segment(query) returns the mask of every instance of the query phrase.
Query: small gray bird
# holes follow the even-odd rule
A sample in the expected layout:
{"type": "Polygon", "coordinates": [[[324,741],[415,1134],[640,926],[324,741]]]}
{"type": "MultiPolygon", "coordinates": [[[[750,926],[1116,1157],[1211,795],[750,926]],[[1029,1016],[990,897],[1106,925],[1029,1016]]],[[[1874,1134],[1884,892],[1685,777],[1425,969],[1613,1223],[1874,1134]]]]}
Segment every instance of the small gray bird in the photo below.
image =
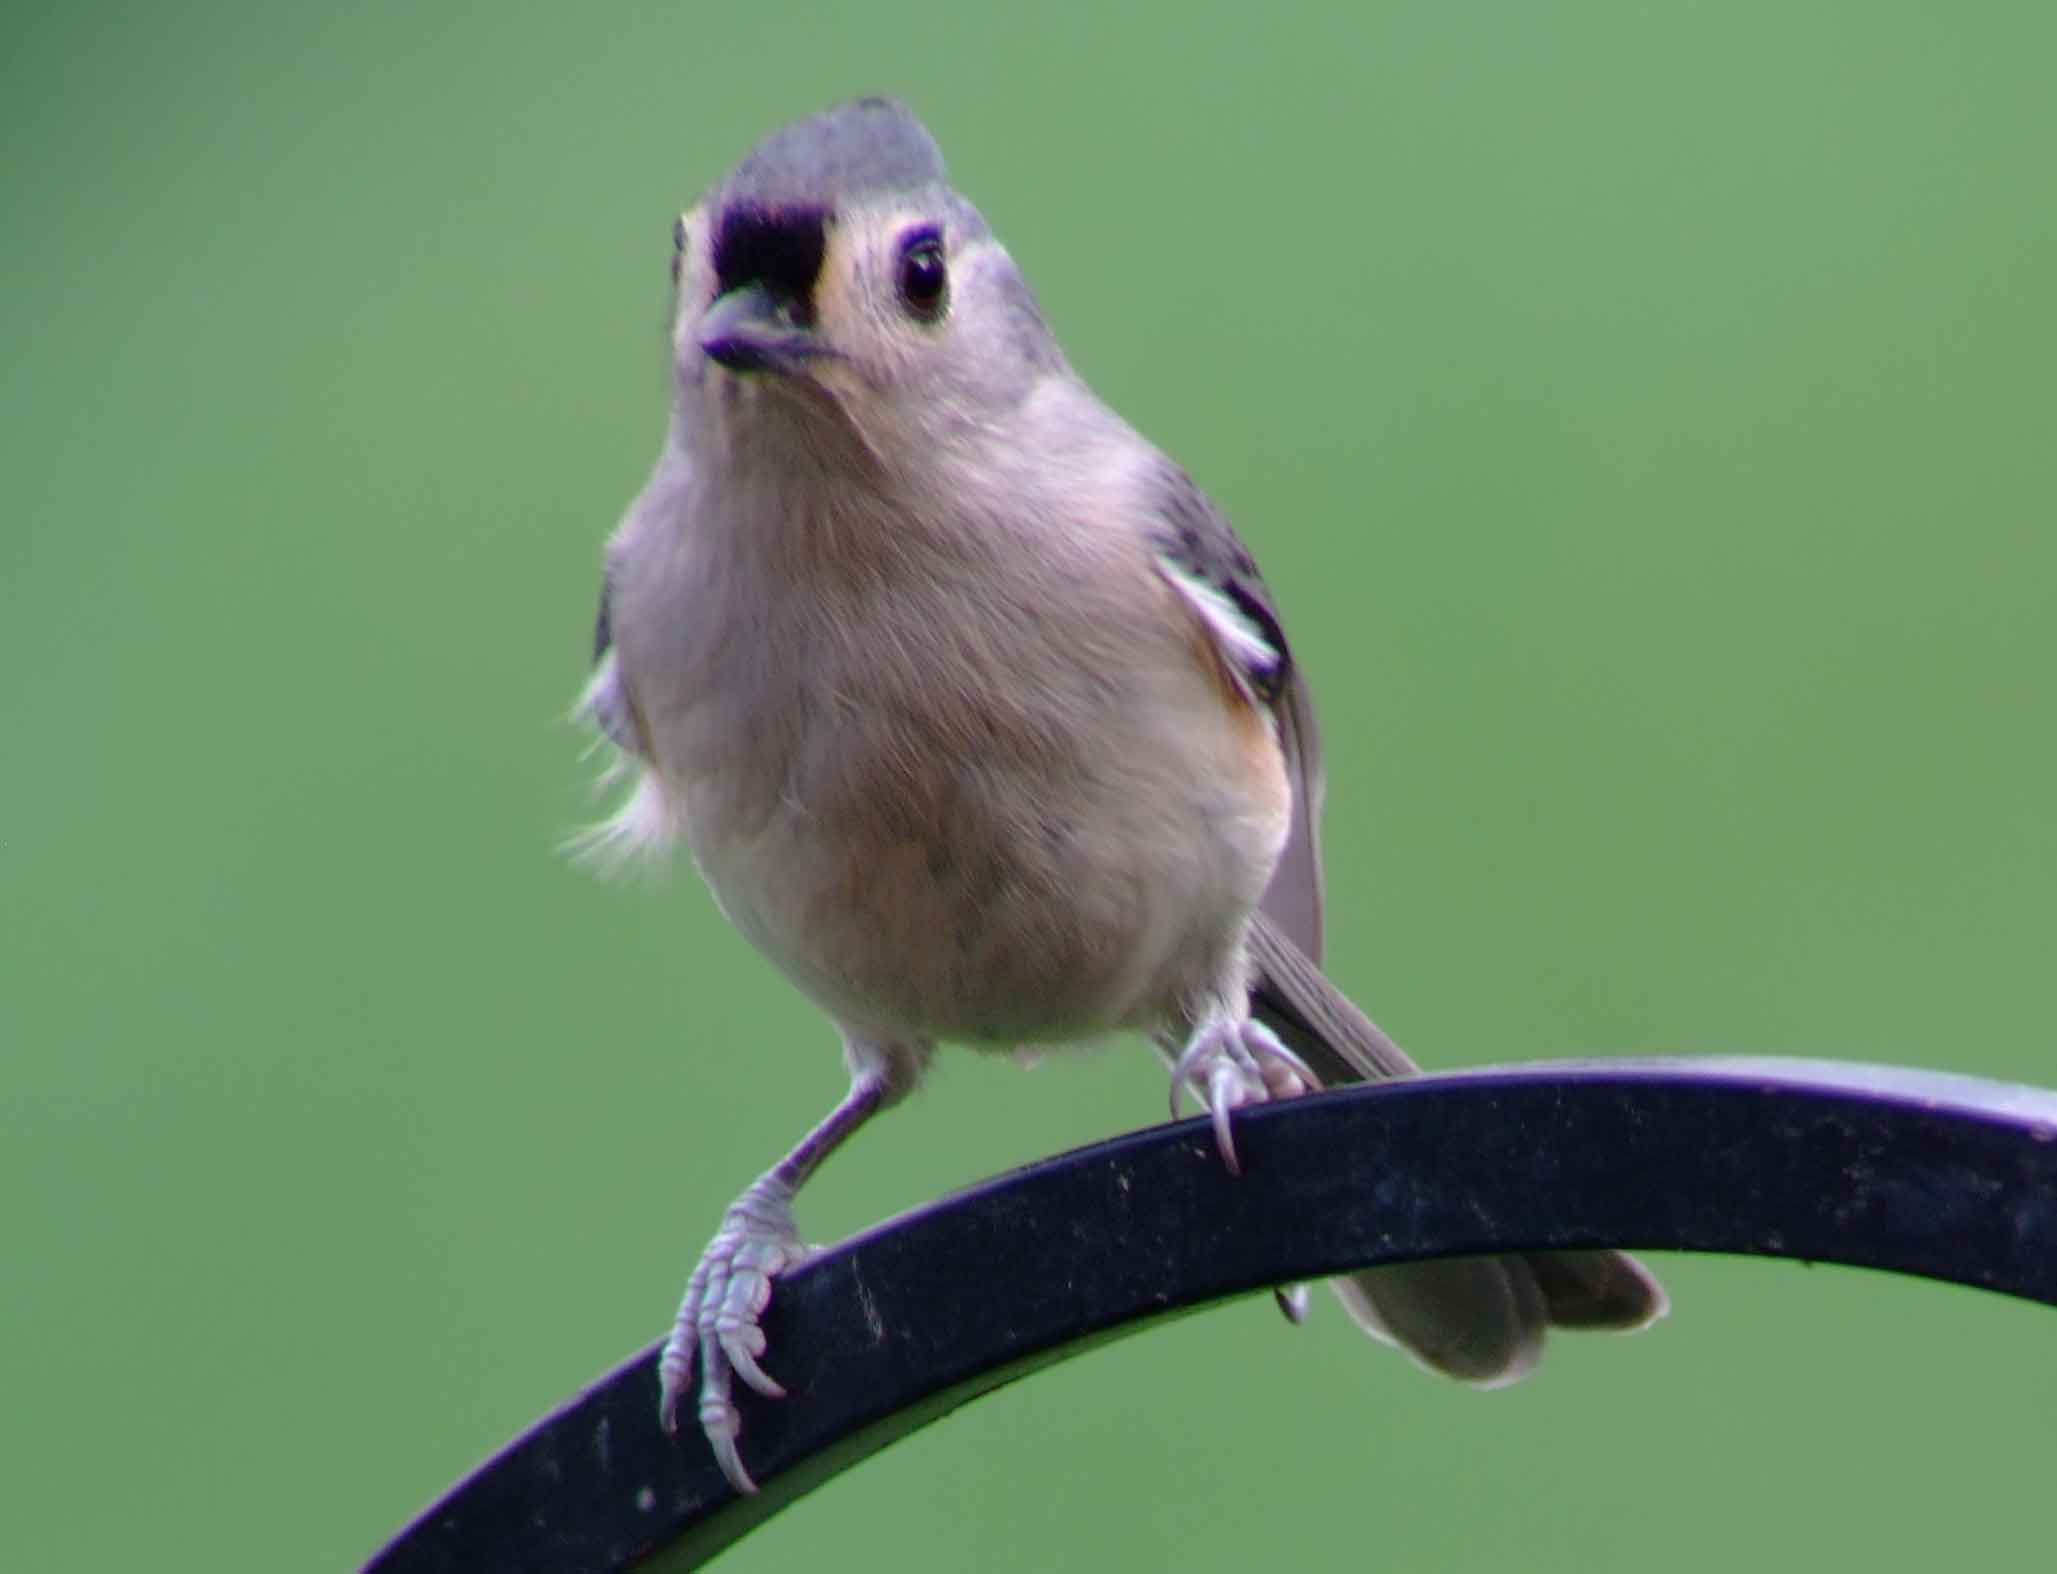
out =
{"type": "MultiPolygon", "coordinates": [[[[1003,1050],[1138,1030],[1171,1061],[1173,1113],[1188,1089],[1209,1109],[1222,1160],[1236,1169],[1231,1111],[1331,1083],[1412,1075],[1419,1069],[1324,978],[1318,822],[1323,778],[1310,696],[1257,567],[1222,515],[1184,472],[1096,398],[1066,362],[1021,274],[977,211],[948,185],[935,141],[903,105],[874,97],[792,124],[769,137],[675,227],[672,420],[652,477],[608,545],[593,678],[581,706],[632,765],[634,792],[593,840],[624,855],[684,841],[728,918],[837,1023],[852,1084],[841,1103],[732,1205],[692,1275],[660,1368],[667,1429],[698,1364],[700,1422],[729,1481],[747,1493],[732,1380],[778,1398],[759,1321],[776,1277],[804,1256],[790,1206],[802,1183],[857,1126],[912,1092],[940,1041],[1003,1050]]],[[[1662,1289],[1628,1256],[1592,1251],[1402,1264],[1334,1281],[1356,1320],[1433,1370],[1485,1387],[1521,1378],[1541,1356],[1545,1326],[1637,1329],[1665,1311],[1662,1289]]]]}

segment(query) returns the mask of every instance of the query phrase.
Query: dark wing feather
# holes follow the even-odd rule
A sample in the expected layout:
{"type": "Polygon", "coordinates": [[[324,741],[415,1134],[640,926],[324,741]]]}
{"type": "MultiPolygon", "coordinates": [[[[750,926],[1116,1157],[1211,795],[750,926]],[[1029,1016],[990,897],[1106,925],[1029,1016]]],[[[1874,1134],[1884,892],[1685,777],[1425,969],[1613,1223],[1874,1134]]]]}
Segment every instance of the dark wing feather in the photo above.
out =
{"type": "Polygon", "coordinates": [[[1166,463],[1155,501],[1159,554],[1174,576],[1213,592],[1242,622],[1238,637],[1224,654],[1237,663],[1250,692],[1272,710],[1293,788],[1293,818],[1288,840],[1260,905],[1265,917],[1309,958],[1319,963],[1323,937],[1323,888],[1318,829],[1324,787],[1320,743],[1310,691],[1291,654],[1275,605],[1255,562],[1221,511],[1183,470],[1166,463]]]}
{"type": "Polygon", "coordinates": [[[580,703],[580,712],[591,719],[617,747],[631,754],[647,757],[650,752],[644,743],[641,723],[622,677],[619,661],[613,649],[611,613],[611,584],[604,574],[593,638],[593,660],[596,670],[580,703]]]}
{"type": "Polygon", "coordinates": [[[612,647],[611,602],[611,586],[604,575],[594,627],[591,661],[595,667],[607,656],[612,647]]]}

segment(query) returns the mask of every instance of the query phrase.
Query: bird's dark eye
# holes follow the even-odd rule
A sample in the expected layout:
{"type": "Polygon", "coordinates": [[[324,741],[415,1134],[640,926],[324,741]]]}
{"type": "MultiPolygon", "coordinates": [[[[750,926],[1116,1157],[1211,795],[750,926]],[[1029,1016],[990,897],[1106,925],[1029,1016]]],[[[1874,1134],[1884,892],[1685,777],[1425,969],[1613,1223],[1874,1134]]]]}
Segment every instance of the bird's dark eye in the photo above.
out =
{"type": "Polygon", "coordinates": [[[946,299],[948,276],[941,236],[937,230],[926,227],[909,232],[901,241],[898,286],[902,302],[910,313],[921,320],[932,320],[940,314],[946,299]]]}

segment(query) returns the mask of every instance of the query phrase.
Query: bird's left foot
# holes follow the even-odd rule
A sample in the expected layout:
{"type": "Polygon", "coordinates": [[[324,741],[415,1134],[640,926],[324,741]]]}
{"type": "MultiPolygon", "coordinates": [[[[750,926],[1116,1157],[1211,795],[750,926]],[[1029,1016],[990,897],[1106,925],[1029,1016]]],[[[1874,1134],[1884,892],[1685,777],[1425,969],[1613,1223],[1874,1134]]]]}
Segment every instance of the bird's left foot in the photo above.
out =
{"type": "Polygon", "coordinates": [[[1238,1107],[1302,1095],[1321,1086],[1317,1077],[1266,1025],[1252,1018],[1235,1021],[1222,1018],[1200,1024],[1172,1065],[1170,1101],[1172,1117],[1179,1118],[1187,1089],[1191,1089],[1211,1113],[1219,1153],[1232,1174],[1241,1174],[1230,1126],[1230,1113],[1238,1107]]]}
{"type": "Polygon", "coordinates": [[[692,1274],[673,1330],[660,1356],[660,1421],[666,1433],[677,1433],[681,1405],[698,1359],[700,1382],[699,1420],[719,1466],[737,1492],[750,1495],[758,1489],[741,1462],[737,1441],[742,1421],[731,1394],[733,1378],[771,1399],[784,1397],[785,1390],[758,1365],[767,1343],[758,1321],[770,1298],[773,1279],[806,1258],[790,1210],[790,1190],[765,1177],[744,1192],[731,1209],[692,1274]]]}

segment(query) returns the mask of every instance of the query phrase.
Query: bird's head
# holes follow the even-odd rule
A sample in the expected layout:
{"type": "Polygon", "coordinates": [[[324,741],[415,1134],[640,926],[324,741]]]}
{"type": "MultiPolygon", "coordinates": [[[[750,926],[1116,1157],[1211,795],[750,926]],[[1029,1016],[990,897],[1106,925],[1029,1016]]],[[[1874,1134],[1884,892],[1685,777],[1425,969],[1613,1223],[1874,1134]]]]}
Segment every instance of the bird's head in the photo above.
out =
{"type": "Polygon", "coordinates": [[[948,185],[938,147],[917,118],[896,101],[872,97],[791,124],[768,137],[676,225],[674,347],[682,423],[702,440],[742,430],[765,436],[764,424],[828,422],[854,432],[876,454],[888,457],[899,443],[944,440],[967,425],[992,424],[1064,362],[1024,280],[977,210],[948,185]]]}

